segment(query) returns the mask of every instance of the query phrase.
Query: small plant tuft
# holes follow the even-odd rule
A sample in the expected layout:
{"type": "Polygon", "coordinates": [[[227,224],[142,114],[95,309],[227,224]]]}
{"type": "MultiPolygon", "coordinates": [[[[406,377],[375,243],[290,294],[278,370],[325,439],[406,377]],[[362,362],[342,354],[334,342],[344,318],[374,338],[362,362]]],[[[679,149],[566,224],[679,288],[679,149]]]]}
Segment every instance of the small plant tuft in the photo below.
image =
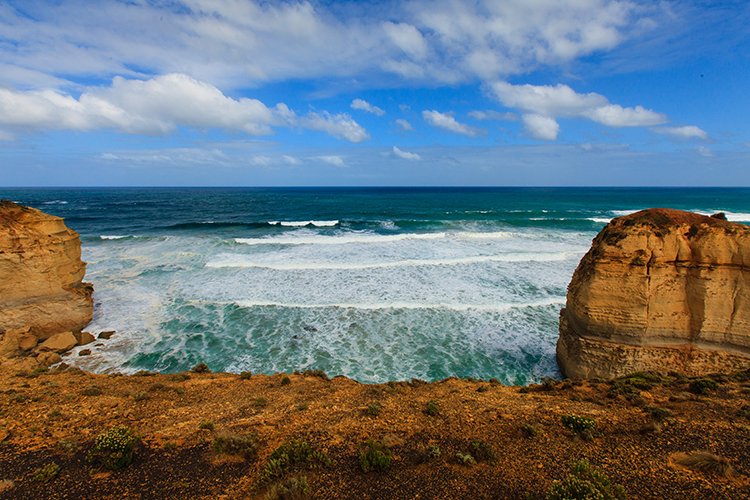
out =
{"type": "Polygon", "coordinates": [[[488,443],[482,440],[474,440],[470,442],[469,450],[472,456],[479,462],[493,462],[497,459],[497,455],[493,447],[488,443]]]}
{"type": "Polygon", "coordinates": [[[536,437],[539,433],[537,427],[532,424],[528,423],[524,423],[520,428],[522,435],[527,438],[532,438],[536,437]]]}
{"type": "Polygon", "coordinates": [[[302,476],[297,478],[288,478],[279,483],[272,485],[267,492],[264,498],[266,500],[306,500],[310,498],[310,489],[306,477],[302,476]]]}
{"type": "Polygon", "coordinates": [[[81,392],[81,395],[88,396],[99,396],[103,394],[103,392],[101,388],[95,385],[83,389],[81,392]]]}
{"type": "Polygon", "coordinates": [[[691,381],[688,388],[689,391],[695,394],[705,394],[711,391],[718,389],[719,385],[715,380],[708,378],[702,378],[691,381]]]}
{"type": "Polygon", "coordinates": [[[729,460],[723,457],[704,451],[696,451],[688,453],[679,453],[674,456],[674,462],[695,471],[710,475],[716,475],[724,477],[730,477],[734,475],[734,470],[729,460]]]}
{"type": "Polygon", "coordinates": [[[664,408],[652,406],[643,406],[643,411],[650,415],[652,419],[656,422],[661,422],[673,416],[670,410],[664,408]]]}
{"type": "Polygon", "coordinates": [[[574,415],[565,415],[561,418],[563,426],[574,431],[579,436],[585,440],[591,440],[593,437],[593,433],[595,429],[596,425],[595,421],[591,418],[574,415]]]}
{"type": "Polygon", "coordinates": [[[169,378],[171,381],[178,382],[182,382],[186,381],[190,379],[190,375],[186,373],[182,372],[184,373],[179,373],[171,375],[169,378]]]}
{"type": "Polygon", "coordinates": [[[47,464],[34,470],[32,474],[32,480],[36,482],[47,483],[54,479],[59,473],[60,467],[56,462],[51,462],[47,464]]]}
{"type": "Polygon", "coordinates": [[[587,500],[591,499],[604,500],[626,500],[626,494],[621,485],[613,485],[605,474],[591,467],[587,461],[583,460],[573,464],[571,473],[561,481],[555,481],[548,491],[546,496],[547,500],[587,500]]]}
{"type": "Polygon", "coordinates": [[[383,472],[389,468],[393,456],[387,446],[381,442],[370,439],[365,444],[359,455],[359,461],[361,470],[366,473],[372,471],[383,472]]]}
{"type": "Polygon", "coordinates": [[[282,386],[289,385],[291,384],[291,380],[288,376],[284,376],[281,380],[281,382],[280,382],[282,386]]]}
{"type": "Polygon", "coordinates": [[[242,380],[248,380],[252,378],[252,372],[248,371],[243,371],[239,374],[239,378],[242,380]]]}
{"type": "Polygon", "coordinates": [[[240,435],[232,434],[229,434],[216,437],[213,443],[213,449],[218,453],[230,455],[242,456],[245,460],[250,461],[255,460],[260,443],[258,437],[254,434],[240,435]]]}
{"type": "Polygon", "coordinates": [[[294,440],[284,443],[272,452],[266,465],[262,471],[260,477],[261,481],[267,481],[274,478],[282,477],[290,467],[300,464],[306,464],[314,466],[319,466],[328,467],[332,463],[326,454],[312,447],[307,441],[301,440],[294,440]]]}
{"type": "Polygon", "coordinates": [[[98,465],[110,470],[118,470],[123,468],[132,463],[134,451],[140,440],[127,427],[121,426],[117,426],[99,435],[95,439],[93,448],[89,452],[87,458],[90,463],[98,465]]]}
{"type": "Polygon", "coordinates": [[[373,417],[377,417],[380,415],[382,408],[381,404],[377,403],[372,403],[366,408],[365,413],[368,416],[373,417]]]}
{"type": "Polygon", "coordinates": [[[432,400],[428,401],[423,412],[427,415],[432,416],[436,416],[440,414],[440,410],[439,405],[435,400],[432,400]]]}
{"type": "Polygon", "coordinates": [[[203,362],[196,364],[191,370],[191,372],[196,373],[210,373],[211,371],[207,364],[203,362]]]}
{"type": "Polygon", "coordinates": [[[202,421],[199,425],[199,429],[212,431],[215,429],[215,425],[213,421],[208,420],[206,421],[202,421]]]}
{"type": "Polygon", "coordinates": [[[477,463],[475,458],[469,453],[465,453],[457,452],[455,456],[456,460],[459,464],[469,466],[474,465],[477,463]]]}

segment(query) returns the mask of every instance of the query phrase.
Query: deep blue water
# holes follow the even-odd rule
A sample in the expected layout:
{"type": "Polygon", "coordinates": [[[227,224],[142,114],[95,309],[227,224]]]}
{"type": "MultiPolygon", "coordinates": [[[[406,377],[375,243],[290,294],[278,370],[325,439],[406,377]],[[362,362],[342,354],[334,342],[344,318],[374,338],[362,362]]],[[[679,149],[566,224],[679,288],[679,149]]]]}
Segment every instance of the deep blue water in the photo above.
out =
{"type": "Polygon", "coordinates": [[[267,372],[314,368],[368,382],[413,378],[435,380],[450,376],[496,377],[505,382],[521,384],[557,375],[554,353],[558,316],[572,272],[597,232],[613,217],[648,207],[669,207],[711,213],[724,210],[731,221],[750,222],[750,189],[616,188],[223,188],[0,189],[0,196],[64,217],[69,226],[81,233],[88,280],[95,284],[95,318],[89,329],[115,328],[119,334],[88,357],[70,357],[75,364],[98,371],[184,370],[203,360],[215,370],[267,372]]]}

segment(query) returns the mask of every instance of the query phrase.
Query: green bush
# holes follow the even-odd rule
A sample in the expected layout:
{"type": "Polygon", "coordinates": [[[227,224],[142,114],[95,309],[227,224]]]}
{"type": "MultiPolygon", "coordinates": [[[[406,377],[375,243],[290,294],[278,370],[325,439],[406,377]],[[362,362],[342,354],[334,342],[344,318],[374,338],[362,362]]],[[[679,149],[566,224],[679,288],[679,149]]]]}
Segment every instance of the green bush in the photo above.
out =
{"type": "Polygon", "coordinates": [[[392,455],[389,449],[381,442],[370,439],[365,444],[359,455],[359,461],[361,470],[366,473],[372,471],[383,472],[389,468],[392,459],[392,455]]]}
{"type": "Polygon", "coordinates": [[[176,382],[183,382],[190,379],[190,375],[186,373],[176,373],[178,374],[174,374],[169,377],[170,380],[176,382]]]}
{"type": "Polygon", "coordinates": [[[369,405],[365,411],[365,414],[371,417],[375,417],[379,416],[380,413],[382,408],[380,404],[378,403],[373,403],[369,405]]]}
{"type": "Polygon", "coordinates": [[[231,455],[241,456],[250,462],[257,457],[257,452],[260,445],[258,437],[254,434],[241,435],[230,434],[218,436],[214,439],[213,446],[214,452],[231,455]]]}
{"type": "Polygon", "coordinates": [[[37,482],[48,483],[58,475],[60,470],[60,466],[56,463],[52,462],[45,465],[34,470],[32,474],[32,480],[37,482]]]}
{"type": "Polygon", "coordinates": [[[574,415],[565,415],[561,417],[563,426],[572,430],[580,435],[591,433],[595,429],[596,425],[595,421],[591,418],[574,415]]]}
{"type": "Polygon", "coordinates": [[[305,476],[297,478],[290,478],[283,481],[270,487],[265,496],[265,500],[307,500],[310,496],[310,489],[305,476]]]}
{"type": "Polygon", "coordinates": [[[440,411],[440,410],[439,406],[437,402],[433,400],[430,400],[426,405],[424,410],[423,411],[424,413],[430,416],[435,416],[439,415],[440,411]]]}
{"type": "Polygon", "coordinates": [[[89,452],[87,458],[90,463],[102,466],[107,469],[112,470],[118,470],[132,463],[134,451],[140,440],[127,427],[119,426],[111,429],[99,435],[95,439],[93,448],[89,452]]]}
{"type": "Polygon", "coordinates": [[[265,481],[271,479],[280,477],[284,475],[289,467],[300,464],[305,464],[315,466],[330,466],[331,462],[327,455],[311,446],[309,443],[303,440],[293,440],[283,444],[273,451],[265,467],[261,472],[261,481],[265,481]]]}
{"type": "Polygon", "coordinates": [[[214,430],[215,426],[213,422],[213,421],[208,420],[210,421],[202,421],[199,425],[199,429],[206,430],[210,430],[210,431],[214,430]]]}
{"type": "Polygon", "coordinates": [[[190,370],[194,373],[210,373],[211,371],[207,364],[202,362],[197,364],[190,370]]]}
{"type": "Polygon", "coordinates": [[[716,381],[708,378],[700,378],[702,379],[697,379],[690,382],[688,390],[693,393],[698,394],[704,394],[712,390],[718,389],[719,385],[716,381]]]}
{"type": "Polygon", "coordinates": [[[497,455],[493,447],[488,443],[482,440],[474,440],[470,442],[469,450],[471,454],[476,461],[480,462],[484,461],[489,462],[493,462],[497,459],[497,455]]]}
{"type": "Polygon", "coordinates": [[[288,376],[284,376],[281,380],[281,385],[287,385],[291,384],[291,380],[288,376]]]}
{"type": "Polygon", "coordinates": [[[466,465],[469,466],[474,465],[477,463],[474,457],[469,453],[465,453],[457,452],[455,456],[458,463],[462,465],[466,465]]]}
{"type": "Polygon", "coordinates": [[[627,497],[621,485],[613,485],[605,474],[591,467],[587,461],[583,460],[574,464],[571,473],[561,481],[555,481],[547,493],[547,500],[623,500],[627,497]]]}
{"type": "Polygon", "coordinates": [[[252,378],[252,372],[248,371],[243,371],[239,374],[239,378],[242,380],[248,380],[252,378]]]}

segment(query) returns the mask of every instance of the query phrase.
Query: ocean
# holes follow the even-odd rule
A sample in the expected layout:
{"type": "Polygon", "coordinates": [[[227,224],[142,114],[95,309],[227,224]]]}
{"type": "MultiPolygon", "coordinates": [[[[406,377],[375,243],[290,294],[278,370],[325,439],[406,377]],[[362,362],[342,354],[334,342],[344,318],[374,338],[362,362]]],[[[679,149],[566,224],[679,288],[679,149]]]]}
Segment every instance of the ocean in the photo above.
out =
{"type": "Polygon", "coordinates": [[[73,353],[65,362],[96,372],[183,371],[203,361],[215,371],[266,373],[315,369],[369,383],[416,378],[433,381],[449,377],[496,378],[507,384],[527,384],[559,375],[555,360],[559,309],[564,305],[567,283],[594,236],[611,218],[649,207],[669,207],[709,213],[724,211],[730,220],[750,223],[750,189],[616,188],[106,188],[26,189],[0,188],[0,196],[65,218],[68,226],[81,233],[83,258],[88,263],[86,280],[94,283],[95,314],[89,330],[115,329],[118,334],[82,358],[73,353]]]}

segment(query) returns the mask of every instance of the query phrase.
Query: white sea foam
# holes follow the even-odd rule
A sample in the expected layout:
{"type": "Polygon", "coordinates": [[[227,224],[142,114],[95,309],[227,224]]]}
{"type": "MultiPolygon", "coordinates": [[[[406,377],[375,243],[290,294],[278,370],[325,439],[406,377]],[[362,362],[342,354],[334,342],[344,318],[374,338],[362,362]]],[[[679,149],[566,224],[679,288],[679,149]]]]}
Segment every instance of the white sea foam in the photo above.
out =
{"type": "Polygon", "coordinates": [[[223,254],[205,264],[206,268],[256,268],[289,271],[298,270],[355,270],[429,266],[447,266],[464,265],[495,262],[539,262],[562,261],[578,255],[578,253],[568,252],[519,252],[494,255],[484,255],[454,258],[432,259],[408,259],[380,262],[306,262],[302,261],[292,262],[263,262],[250,255],[234,254],[223,254]]]}
{"type": "Polygon", "coordinates": [[[400,242],[410,240],[434,240],[455,239],[482,240],[503,239],[511,237],[515,233],[507,232],[457,232],[449,233],[445,232],[425,233],[407,233],[387,235],[372,233],[355,233],[351,232],[332,235],[322,235],[306,233],[298,235],[260,238],[235,238],[235,242],[246,245],[333,245],[356,244],[374,244],[400,242]]]}
{"type": "Polygon", "coordinates": [[[612,219],[613,218],[595,217],[591,217],[586,219],[594,222],[601,223],[609,223],[612,219]]]}
{"type": "Polygon", "coordinates": [[[417,310],[428,309],[458,311],[505,312],[518,308],[541,307],[564,304],[566,299],[557,297],[541,300],[516,303],[486,304],[431,303],[390,302],[386,303],[335,303],[325,304],[303,303],[290,303],[269,301],[247,300],[236,301],[235,303],[241,307],[271,307],[305,309],[320,309],[329,308],[371,310],[385,310],[398,309],[417,310]]]}
{"type": "Polygon", "coordinates": [[[42,203],[45,205],[53,205],[57,204],[61,205],[68,204],[68,201],[60,200],[53,200],[51,201],[47,201],[42,203]]]}
{"type": "Polygon", "coordinates": [[[303,227],[311,225],[317,227],[332,227],[336,226],[341,222],[338,220],[309,220],[305,221],[268,221],[268,225],[278,225],[286,227],[303,227]]]}
{"type": "Polygon", "coordinates": [[[128,235],[100,235],[100,239],[105,240],[115,240],[127,238],[131,237],[128,235]]]}

